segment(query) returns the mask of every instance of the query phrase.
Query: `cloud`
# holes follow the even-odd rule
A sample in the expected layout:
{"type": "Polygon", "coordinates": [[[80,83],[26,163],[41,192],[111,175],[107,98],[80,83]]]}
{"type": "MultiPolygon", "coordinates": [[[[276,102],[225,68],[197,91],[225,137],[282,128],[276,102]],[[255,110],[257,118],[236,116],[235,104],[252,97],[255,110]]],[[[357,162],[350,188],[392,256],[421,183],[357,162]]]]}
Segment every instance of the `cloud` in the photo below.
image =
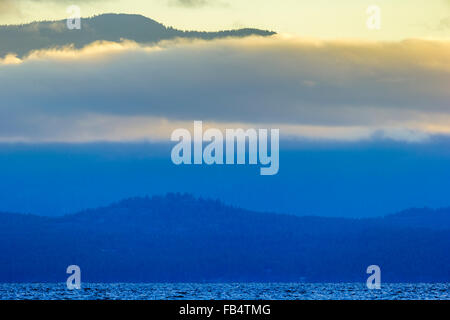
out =
{"type": "Polygon", "coordinates": [[[444,30],[442,31],[449,30],[450,30],[450,17],[446,17],[448,18],[441,19],[438,25],[437,29],[440,30],[444,30]]]}
{"type": "Polygon", "coordinates": [[[171,0],[170,3],[170,4],[175,5],[186,7],[201,7],[207,5],[209,1],[205,0],[171,0]]]}
{"type": "Polygon", "coordinates": [[[219,126],[279,127],[285,136],[328,139],[358,140],[380,136],[400,140],[416,141],[425,139],[429,134],[450,133],[450,41],[412,40],[396,42],[326,41],[282,36],[267,38],[228,39],[209,41],[190,40],[163,42],[156,46],[142,46],[132,42],[114,43],[103,42],[93,44],[81,50],[72,49],[37,51],[22,60],[11,57],[0,63],[0,96],[0,141],[75,141],[160,139],[169,138],[169,131],[178,126],[190,127],[193,120],[200,120],[219,126]]]}
{"type": "Polygon", "coordinates": [[[106,0],[78,0],[74,2],[73,0],[0,0],[0,16],[18,16],[22,14],[22,8],[30,4],[34,4],[51,5],[60,4],[66,6],[72,5],[73,4],[88,3],[104,1],[106,0]]]}
{"type": "Polygon", "coordinates": [[[20,11],[16,1],[12,0],[0,0],[0,16],[4,16],[10,14],[15,14],[15,15],[19,14],[20,11]]]}
{"type": "Polygon", "coordinates": [[[206,7],[204,6],[223,4],[215,0],[169,0],[169,5],[173,6],[177,6],[189,8],[193,8],[206,7]]]}

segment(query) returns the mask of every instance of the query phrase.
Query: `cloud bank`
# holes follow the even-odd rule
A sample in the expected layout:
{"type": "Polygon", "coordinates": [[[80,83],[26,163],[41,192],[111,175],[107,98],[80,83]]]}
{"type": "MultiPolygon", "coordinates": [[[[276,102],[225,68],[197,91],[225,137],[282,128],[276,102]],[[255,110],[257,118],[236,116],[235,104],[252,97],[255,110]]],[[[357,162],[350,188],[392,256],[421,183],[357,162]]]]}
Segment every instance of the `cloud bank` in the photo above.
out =
{"type": "Polygon", "coordinates": [[[278,127],[285,136],[327,139],[359,140],[378,136],[404,140],[423,140],[430,134],[450,132],[450,41],[412,40],[397,42],[328,41],[281,36],[266,38],[227,39],[210,41],[195,40],[163,42],[156,46],[142,46],[132,42],[115,43],[99,42],[80,50],[73,49],[37,51],[22,59],[10,56],[0,61],[0,141],[71,141],[168,139],[172,128],[191,125],[193,120],[200,120],[218,126],[278,127]]]}

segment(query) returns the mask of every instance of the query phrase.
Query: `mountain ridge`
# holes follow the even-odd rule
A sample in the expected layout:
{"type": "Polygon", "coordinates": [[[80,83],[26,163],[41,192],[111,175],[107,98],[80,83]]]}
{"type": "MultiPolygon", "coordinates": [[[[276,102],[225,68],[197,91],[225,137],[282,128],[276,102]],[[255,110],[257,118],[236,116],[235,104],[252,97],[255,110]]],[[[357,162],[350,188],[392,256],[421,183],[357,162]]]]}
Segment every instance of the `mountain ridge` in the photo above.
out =
{"type": "Polygon", "coordinates": [[[35,50],[57,48],[72,45],[76,48],[81,48],[95,41],[110,41],[117,42],[125,39],[144,44],[153,44],[159,41],[180,38],[195,38],[207,40],[229,37],[243,37],[255,35],[260,36],[270,36],[276,33],[272,31],[248,28],[213,32],[195,31],[185,31],[166,26],[150,18],[135,14],[115,14],[109,13],[81,19],[81,30],[69,30],[66,26],[66,20],[44,21],[39,21],[18,25],[6,25],[0,26],[0,37],[1,41],[0,52],[0,58],[10,54],[15,54],[22,57],[35,50]]]}
{"type": "MultiPolygon", "coordinates": [[[[35,214],[31,212],[18,212],[0,211],[0,214],[8,214],[40,217],[53,219],[64,218],[68,218],[85,214],[91,212],[107,210],[125,206],[136,203],[151,203],[155,201],[164,201],[164,199],[173,199],[178,200],[182,199],[186,201],[205,203],[213,203],[227,208],[259,214],[296,217],[297,218],[341,219],[359,221],[388,220],[392,221],[397,219],[422,218],[432,217],[433,219],[437,217],[450,217],[450,207],[435,208],[425,207],[413,207],[384,215],[376,217],[359,218],[345,217],[320,216],[314,215],[303,215],[266,211],[257,211],[243,208],[238,206],[230,205],[218,199],[197,197],[190,193],[169,192],[163,195],[143,196],[139,196],[124,198],[106,205],[86,209],[58,216],[35,214]]],[[[441,225],[436,227],[441,227],[450,228],[450,220],[447,224],[441,225]]]]}
{"type": "Polygon", "coordinates": [[[169,194],[165,196],[131,198],[108,206],[59,217],[43,217],[19,214],[0,213],[0,282],[59,282],[65,279],[65,268],[73,263],[79,265],[83,273],[83,281],[96,282],[292,282],[300,281],[319,282],[364,282],[367,277],[366,267],[373,264],[381,265],[383,282],[450,282],[450,227],[440,228],[405,225],[385,219],[364,219],[305,217],[256,212],[224,205],[221,201],[200,199],[186,194],[169,194]]]}

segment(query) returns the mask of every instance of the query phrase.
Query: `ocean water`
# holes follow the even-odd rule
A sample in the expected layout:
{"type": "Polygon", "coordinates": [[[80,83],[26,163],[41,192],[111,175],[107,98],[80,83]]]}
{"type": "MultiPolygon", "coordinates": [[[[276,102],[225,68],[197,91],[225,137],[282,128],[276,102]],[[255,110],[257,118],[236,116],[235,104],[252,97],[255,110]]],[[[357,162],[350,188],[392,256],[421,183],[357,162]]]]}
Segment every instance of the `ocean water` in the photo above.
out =
{"type": "Polygon", "coordinates": [[[296,299],[301,300],[322,300],[396,299],[418,299],[422,300],[429,299],[450,300],[450,283],[437,283],[433,284],[419,283],[382,284],[381,290],[369,290],[364,283],[235,283],[222,284],[218,283],[205,284],[201,283],[155,284],[117,283],[108,284],[96,283],[83,283],[81,290],[67,290],[65,283],[31,283],[27,284],[0,284],[0,300],[16,300],[28,299],[39,300],[43,299],[48,300],[74,299],[79,300],[109,300],[113,299],[128,300],[152,300],[156,299],[183,300],[288,300],[296,299]]]}

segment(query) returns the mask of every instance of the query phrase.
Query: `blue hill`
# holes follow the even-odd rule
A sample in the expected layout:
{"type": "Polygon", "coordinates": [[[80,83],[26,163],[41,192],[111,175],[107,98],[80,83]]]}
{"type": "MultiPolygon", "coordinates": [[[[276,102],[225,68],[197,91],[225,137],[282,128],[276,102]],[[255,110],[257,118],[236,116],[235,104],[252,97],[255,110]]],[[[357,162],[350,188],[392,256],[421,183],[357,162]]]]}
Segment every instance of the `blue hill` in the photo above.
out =
{"type": "Polygon", "coordinates": [[[163,197],[132,198],[107,206],[61,217],[47,217],[10,213],[0,213],[0,282],[44,282],[65,281],[65,267],[75,263],[82,268],[83,281],[96,282],[199,282],[258,281],[262,282],[285,281],[337,282],[365,281],[367,265],[376,264],[381,267],[383,282],[450,282],[450,209],[435,210],[417,209],[377,219],[358,219],[303,217],[250,211],[225,205],[219,201],[199,199],[184,194],[169,194],[163,197]]]}

